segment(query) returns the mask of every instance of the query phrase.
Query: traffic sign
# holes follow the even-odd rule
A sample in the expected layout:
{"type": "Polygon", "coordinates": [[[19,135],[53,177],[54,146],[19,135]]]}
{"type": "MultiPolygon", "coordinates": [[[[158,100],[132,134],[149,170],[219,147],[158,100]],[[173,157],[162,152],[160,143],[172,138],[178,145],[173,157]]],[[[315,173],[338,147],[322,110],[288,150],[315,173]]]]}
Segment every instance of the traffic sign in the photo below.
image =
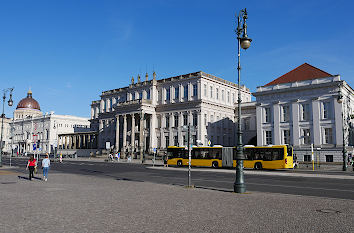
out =
{"type": "Polygon", "coordinates": [[[211,141],[209,139],[208,141],[208,146],[210,146],[211,145],[211,141]]]}
{"type": "Polygon", "coordinates": [[[33,144],[33,150],[36,150],[36,144],[33,144]]]}
{"type": "Polygon", "coordinates": [[[157,148],[153,148],[153,152],[156,153],[157,152],[157,148]]]}

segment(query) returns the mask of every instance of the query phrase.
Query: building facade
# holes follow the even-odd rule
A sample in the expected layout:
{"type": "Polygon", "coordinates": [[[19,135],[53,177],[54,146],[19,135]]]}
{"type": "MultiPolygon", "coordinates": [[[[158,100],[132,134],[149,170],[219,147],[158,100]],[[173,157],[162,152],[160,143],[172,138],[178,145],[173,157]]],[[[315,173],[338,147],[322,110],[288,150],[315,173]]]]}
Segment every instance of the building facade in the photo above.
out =
{"type": "Polygon", "coordinates": [[[5,114],[3,115],[1,115],[0,122],[0,130],[2,130],[2,143],[0,140],[0,146],[3,146],[3,152],[6,153],[10,153],[11,151],[11,127],[10,123],[12,122],[12,119],[6,117],[5,114]]]}
{"type": "Polygon", "coordinates": [[[311,161],[311,143],[315,151],[315,160],[319,162],[343,162],[343,144],[349,156],[353,154],[353,143],[354,104],[353,89],[337,75],[332,75],[306,63],[267,84],[263,86],[258,87],[256,92],[252,94],[256,97],[257,135],[257,145],[284,144],[288,144],[293,145],[299,161],[311,161]]]}
{"type": "Polygon", "coordinates": [[[61,142],[57,140],[59,134],[82,132],[89,131],[90,123],[88,118],[65,115],[58,115],[53,112],[43,114],[40,109],[40,105],[32,96],[32,92],[29,91],[26,98],[22,99],[18,104],[16,109],[14,112],[14,119],[10,123],[10,128],[12,128],[9,133],[9,137],[13,137],[13,144],[16,152],[20,154],[29,153],[53,153],[55,148],[59,146],[61,142]],[[34,149],[34,143],[36,148],[34,149]]]}
{"type": "MultiPolygon", "coordinates": [[[[139,75],[135,83],[133,77],[130,86],[102,92],[99,100],[92,101],[91,108],[91,129],[98,132],[98,148],[102,150],[108,148],[122,152],[123,157],[128,153],[141,158],[143,153],[150,153],[156,148],[158,152],[163,152],[169,146],[187,146],[187,125],[191,126],[192,145],[199,145],[218,144],[226,146],[232,146],[236,144],[235,110],[238,87],[233,83],[200,71],[184,75],[157,80],[155,72],[151,81],[147,73],[143,82],[139,75]]],[[[243,85],[241,91],[242,102],[251,102],[251,92],[243,85]]]]}

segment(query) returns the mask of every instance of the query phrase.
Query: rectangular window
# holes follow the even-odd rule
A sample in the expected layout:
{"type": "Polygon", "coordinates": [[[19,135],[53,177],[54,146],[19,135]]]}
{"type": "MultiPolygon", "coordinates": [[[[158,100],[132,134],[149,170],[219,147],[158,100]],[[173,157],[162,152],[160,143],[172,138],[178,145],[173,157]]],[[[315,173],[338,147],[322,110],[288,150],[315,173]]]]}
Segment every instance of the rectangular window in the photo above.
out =
{"type": "Polygon", "coordinates": [[[179,87],[175,87],[175,99],[179,99],[179,87]]]}
{"type": "Polygon", "coordinates": [[[178,115],[175,115],[174,118],[174,127],[178,127],[178,123],[179,119],[178,115]]]}
{"type": "Polygon", "coordinates": [[[166,101],[169,102],[170,100],[170,88],[167,88],[166,91],[166,101]]]}
{"type": "Polygon", "coordinates": [[[244,130],[248,130],[246,131],[250,130],[250,118],[245,118],[243,119],[244,125],[244,130]]]}
{"type": "Polygon", "coordinates": [[[189,115],[185,114],[183,116],[183,123],[185,126],[188,125],[188,116],[189,115]]]}
{"type": "Polygon", "coordinates": [[[290,130],[283,130],[283,144],[290,144],[290,130]]]}
{"type": "Polygon", "coordinates": [[[196,97],[197,97],[198,93],[198,88],[197,84],[193,84],[193,96],[196,97]]]}
{"type": "Polygon", "coordinates": [[[159,116],[157,116],[158,128],[161,128],[161,117],[159,116]]]}
{"type": "Polygon", "coordinates": [[[224,100],[224,90],[222,90],[222,95],[221,98],[223,102],[224,100]]]}
{"type": "Polygon", "coordinates": [[[216,88],[216,98],[218,101],[219,97],[219,90],[220,89],[216,88]]]}
{"type": "Polygon", "coordinates": [[[185,85],[184,88],[184,98],[188,99],[188,85],[185,85]]]}
{"type": "Polygon", "coordinates": [[[169,145],[169,136],[166,136],[165,139],[166,149],[169,145]]]}
{"type": "Polygon", "coordinates": [[[207,86],[208,85],[204,84],[204,96],[207,97],[207,86]]]}
{"type": "Polygon", "coordinates": [[[210,86],[210,98],[213,98],[213,88],[214,87],[210,86]]]}
{"type": "Polygon", "coordinates": [[[169,128],[170,127],[170,123],[169,125],[170,121],[169,114],[166,114],[165,118],[166,124],[166,128],[169,128]]]}
{"type": "Polygon", "coordinates": [[[174,146],[178,146],[178,136],[174,136],[174,146]]]}
{"type": "Polygon", "coordinates": [[[228,92],[227,95],[227,101],[229,104],[230,100],[230,92],[228,92]]]}
{"type": "Polygon", "coordinates": [[[330,106],[329,102],[323,102],[323,119],[329,119],[330,117],[330,106]]]}
{"type": "Polygon", "coordinates": [[[301,107],[301,120],[305,121],[309,121],[310,119],[310,105],[308,104],[302,104],[301,107]]]}
{"type": "Polygon", "coordinates": [[[311,160],[311,155],[304,155],[304,161],[306,162],[310,162],[311,160]]]}
{"type": "Polygon", "coordinates": [[[325,133],[324,138],[324,144],[331,144],[333,143],[332,136],[332,128],[325,128],[324,131],[324,135],[325,133]]]}
{"type": "Polygon", "coordinates": [[[207,114],[205,114],[204,117],[204,125],[207,126],[207,114]]]}
{"type": "Polygon", "coordinates": [[[195,113],[193,115],[193,125],[196,126],[198,125],[198,115],[199,114],[195,113]]]}
{"type": "Polygon", "coordinates": [[[148,89],[147,92],[147,99],[150,99],[151,98],[150,89],[148,89]]]}
{"type": "Polygon", "coordinates": [[[325,155],[326,157],[326,162],[333,162],[333,155],[325,155]]]}
{"type": "Polygon", "coordinates": [[[235,93],[232,93],[232,104],[236,103],[235,102],[235,93]]]}
{"type": "Polygon", "coordinates": [[[283,106],[282,107],[282,121],[285,122],[289,122],[290,118],[290,107],[287,105],[283,106]]]}
{"type": "Polygon", "coordinates": [[[272,143],[272,131],[265,131],[266,145],[271,145],[272,143]]]}
{"type": "Polygon", "coordinates": [[[270,109],[271,111],[270,107],[266,107],[265,110],[265,123],[270,123],[271,121],[271,113],[270,109]]]}
{"type": "Polygon", "coordinates": [[[310,145],[311,143],[311,138],[310,129],[304,129],[302,130],[303,134],[302,137],[303,135],[303,144],[310,145]]]}

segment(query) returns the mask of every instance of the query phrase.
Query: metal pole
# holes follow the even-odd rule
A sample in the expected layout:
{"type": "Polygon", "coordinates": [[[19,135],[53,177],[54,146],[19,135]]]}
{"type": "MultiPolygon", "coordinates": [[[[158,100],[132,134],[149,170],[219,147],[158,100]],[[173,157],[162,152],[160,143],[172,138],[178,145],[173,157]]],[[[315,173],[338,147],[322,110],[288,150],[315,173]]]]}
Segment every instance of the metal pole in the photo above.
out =
{"type": "Polygon", "coordinates": [[[5,93],[4,91],[3,100],[2,113],[1,118],[2,116],[1,127],[1,133],[0,144],[1,142],[0,151],[0,167],[2,167],[2,162],[3,146],[3,132],[4,116],[4,108],[6,96],[5,97],[5,93]]]}
{"type": "Polygon", "coordinates": [[[14,116],[13,119],[11,129],[11,149],[10,162],[10,166],[11,168],[11,163],[12,161],[11,160],[13,156],[13,141],[14,133],[13,135],[14,127],[14,116]]]}
{"type": "Polygon", "coordinates": [[[347,170],[346,161],[346,155],[345,134],[345,124],[344,107],[344,97],[343,95],[342,109],[341,114],[342,112],[342,129],[343,145],[342,153],[343,159],[343,165],[342,170],[345,171],[347,170]]]}
{"type": "Polygon", "coordinates": [[[189,122],[188,129],[188,155],[189,159],[188,166],[188,187],[191,187],[191,142],[190,138],[191,134],[191,127],[189,122]]]}
{"type": "Polygon", "coordinates": [[[314,156],[313,143],[311,145],[311,152],[312,156],[311,154],[312,166],[314,172],[314,156]]]}
{"type": "Polygon", "coordinates": [[[238,19],[237,37],[238,43],[238,64],[237,68],[238,72],[238,133],[237,131],[238,139],[237,145],[236,160],[236,179],[234,185],[234,192],[239,193],[245,193],[246,191],[246,187],[244,182],[243,161],[243,156],[244,158],[243,151],[242,139],[241,122],[241,95],[240,76],[241,76],[240,72],[241,68],[240,61],[240,45],[241,35],[240,26],[241,20],[239,14],[238,19]]]}

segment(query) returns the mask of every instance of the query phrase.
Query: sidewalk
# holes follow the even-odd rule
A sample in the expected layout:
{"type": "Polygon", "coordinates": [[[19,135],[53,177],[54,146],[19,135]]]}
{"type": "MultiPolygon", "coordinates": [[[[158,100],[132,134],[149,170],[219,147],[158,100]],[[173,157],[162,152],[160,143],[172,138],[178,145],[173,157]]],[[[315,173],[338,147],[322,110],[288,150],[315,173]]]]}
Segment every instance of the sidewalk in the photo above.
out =
{"type": "Polygon", "coordinates": [[[0,197],[1,213],[5,213],[0,219],[0,233],[46,232],[142,232],[268,232],[354,232],[352,221],[354,217],[354,201],[346,200],[275,194],[255,192],[244,194],[237,194],[230,192],[223,192],[205,189],[190,189],[180,186],[166,185],[130,180],[124,180],[118,177],[88,176],[53,172],[49,174],[47,183],[40,180],[29,181],[12,174],[0,175],[0,197]]]}

